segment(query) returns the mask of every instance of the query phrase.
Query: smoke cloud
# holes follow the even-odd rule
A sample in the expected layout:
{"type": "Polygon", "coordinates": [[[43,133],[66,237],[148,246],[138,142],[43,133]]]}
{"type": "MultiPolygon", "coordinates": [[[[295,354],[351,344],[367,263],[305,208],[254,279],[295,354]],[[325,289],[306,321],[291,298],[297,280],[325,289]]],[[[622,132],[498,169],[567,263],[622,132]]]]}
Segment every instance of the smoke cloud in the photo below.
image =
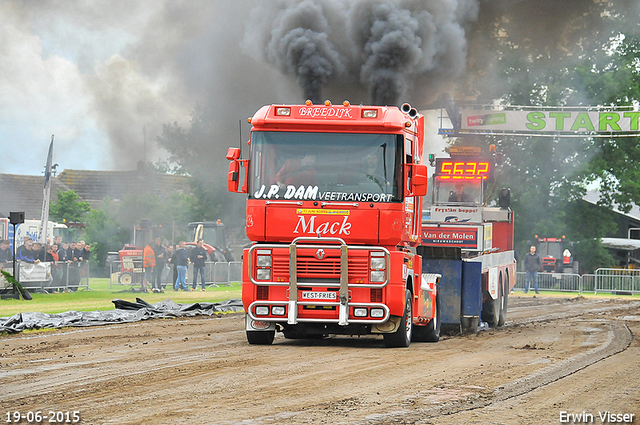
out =
{"type": "Polygon", "coordinates": [[[225,148],[238,144],[238,124],[264,104],[330,100],[392,105],[407,102],[419,108],[431,103],[443,92],[474,95],[458,85],[476,75],[476,86],[487,87],[507,84],[493,77],[488,49],[498,28],[525,47],[534,42],[535,61],[545,58],[553,65],[552,44],[579,45],[594,31],[604,32],[599,13],[589,13],[594,8],[621,6],[610,15],[631,16],[639,11],[637,1],[591,2],[571,0],[568,8],[553,0],[356,0],[349,2],[339,0],[143,0],[136,2],[100,2],[81,0],[75,2],[6,0],[0,2],[0,129],[3,151],[21,153],[0,164],[0,172],[40,174],[51,134],[55,134],[54,160],[64,168],[124,170],[133,169],[140,160],[155,162],[168,156],[155,142],[165,123],[189,126],[196,106],[206,106],[214,123],[207,154],[213,169],[226,168],[225,148]]]}
{"type": "Polygon", "coordinates": [[[465,71],[466,53],[465,26],[476,19],[479,8],[478,1],[472,0],[429,2],[394,0],[361,0],[345,5],[326,0],[317,2],[305,1],[301,2],[287,1],[263,3],[254,13],[248,23],[243,44],[247,52],[261,45],[264,53],[255,56],[278,66],[282,72],[295,76],[305,96],[314,100],[318,98],[319,88],[325,88],[327,92],[339,92],[349,85],[349,91],[358,93],[367,103],[395,105],[402,99],[424,104],[432,99],[431,89],[451,84],[465,71]]]}

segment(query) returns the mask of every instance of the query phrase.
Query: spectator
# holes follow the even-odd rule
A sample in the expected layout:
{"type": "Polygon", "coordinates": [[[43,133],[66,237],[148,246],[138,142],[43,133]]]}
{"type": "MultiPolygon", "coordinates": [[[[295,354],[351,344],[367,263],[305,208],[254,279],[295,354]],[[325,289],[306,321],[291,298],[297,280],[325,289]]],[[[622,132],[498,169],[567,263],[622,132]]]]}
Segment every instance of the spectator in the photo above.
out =
{"type": "Polygon", "coordinates": [[[68,260],[69,256],[68,252],[69,248],[69,244],[65,242],[64,242],[59,246],[58,253],[58,261],[62,262],[66,262],[68,260]]]}
{"type": "Polygon", "coordinates": [[[74,252],[75,261],[82,262],[88,260],[88,258],[86,259],[84,258],[86,253],[85,249],[85,242],[81,239],[76,245],[74,252]]]}
{"type": "Polygon", "coordinates": [[[89,244],[85,244],[84,246],[84,250],[83,257],[82,257],[84,261],[88,262],[90,258],[90,253],[91,253],[89,244]]]}
{"type": "Polygon", "coordinates": [[[154,268],[156,264],[154,251],[148,242],[143,251],[143,263],[144,275],[142,288],[143,292],[147,292],[147,288],[149,283],[153,281],[153,276],[154,268]]]}
{"type": "Polygon", "coordinates": [[[62,272],[60,284],[61,287],[66,287],[68,284],[69,255],[69,243],[63,242],[61,246],[59,246],[58,252],[58,256],[59,266],[62,272]]]}
{"type": "Polygon", "coordinates": [[[171,282],[175,283],[177,279],[177,275],[176,256],[175,251],[172,245],[169,245],[166,250],[165,255],[169,266],[172,272],[172,278],[171,282]]]}
{"type": "Polygon", "coordinates": [[[33,243],[30,237],[24,237],[24,244],[17,249],[16,254],[16,260],[22,262],[30,263],[34,263],[32,248],[33,243]]]}
{"type": "Polygon", "coordinates": [[[161,242],[161,238],[155,238],[153,250],[155,255],[155,265],[152,280],[152,286],[154,292],[162,292],[162,276],[166,261],[165,258],[165,249],[161,242]]]}
{"type": "Polygon", "coordinates": [[[11,252],[10,245],[10,241],[8,240],[0,240],[0,267],[1,267],[6,263],[11,263],[13,260],[13,256],[11,252]]]}
{"type": "Polygon", "coordinates": [[[57,247],[55,244],[50,246],[46,249],[45,261],[48,262],[53,263],[57,261],[58,255],[56,251],[54,256],[54,247],[55,247],[57,251],[57,247]]]}
{"type": "Polygon", "coordinates": [[[32,246],[32,256],[33,260],[37,263],[45,261],[46,256],[46,252],[43,245],[37,242],[34,242],[32,246]]]}
{"type": "Polygon", "coordinates": [[[90,246],[83,241],[81,241],[83,248],[81,253],[81,257],[82,261],[80,263],[80,280],[86,279],[88,288],[88,279],[89,263],[91,251],[90,250],[90,246]]]}
{"type": "Polygon", "coordinates": [[[48,251],[47,261],[51,262],[52,287],[57,288],[61,287],[63,275],[63,267],[66,267],[60,264],[60,258],[58,245],[54,243],[48,251]]]}
{"type": "Polygon", "coordinates": [[[205,282],[205,263],[208,257],[207,251],[203,247],[203,240],[199,239],[197,242],[196,247],[192,250],[190,255],[190,259],[193,264],[193,277],[192,290],[196,291],[197,285],[197,281],[198,273],[200,273],[201,281],[202,291],[205,291],[206,287],[205,282]]]}
{"type": "Polygon", "coordinates": [[[180,289],[188,291],[186,280],[186,274],[188,262],[188,254],[186,250],[186,243],[184,240],[179,242],[175,255],[176,257],[176,263],[178,275],[177,279],[175,283],[174,288],[176,291],[180,289]]]}
{"type": "Polygon", "coordinates": [[[538,279],[537,273],[541,268],[542,263],[540,258],[536,252],[535,246],[531,246],[530,251],[525,257],[524,263],[524,267],[526,272],[526,276],[525,293],[528,293],[531,281],[534,285],[535,294],[539,294],[538,279]]]}
{"type": "Polygon", "coordinates": [[[79,259],[78,255],[82,254],[78,248],[82,243],[71,242],[69,245],[68,272],[68,289],[72,291],[76,291],[80,281],[79,259]]]}

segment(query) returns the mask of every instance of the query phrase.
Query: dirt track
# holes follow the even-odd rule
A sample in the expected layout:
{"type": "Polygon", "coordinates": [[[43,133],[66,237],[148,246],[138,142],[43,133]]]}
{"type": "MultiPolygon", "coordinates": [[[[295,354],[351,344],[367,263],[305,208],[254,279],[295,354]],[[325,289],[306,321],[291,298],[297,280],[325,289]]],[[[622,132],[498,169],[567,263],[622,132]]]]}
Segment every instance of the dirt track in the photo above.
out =
{"type": "Polygon", "coordinates": [[[0,336],[0,421],[7,421],[7,412],[79,411],[82,424],[317,424],[561,424],[562,415],[586,413],[594,415],[592,423],[602,423],[597,412],[634,415],[632,423],[640,424],[640,301],[572,298],[511,297],[508,321],[503,328],[466,336],[446,337],[436,344],[414,343],[407,349],[385,349],[380,337],[343,338],[339,337],[316,341],[286,340],[278,333],[273,346],[249,346],[245,339],[242,314],[214,317],[147,321],[131,324],[0,336]]]}

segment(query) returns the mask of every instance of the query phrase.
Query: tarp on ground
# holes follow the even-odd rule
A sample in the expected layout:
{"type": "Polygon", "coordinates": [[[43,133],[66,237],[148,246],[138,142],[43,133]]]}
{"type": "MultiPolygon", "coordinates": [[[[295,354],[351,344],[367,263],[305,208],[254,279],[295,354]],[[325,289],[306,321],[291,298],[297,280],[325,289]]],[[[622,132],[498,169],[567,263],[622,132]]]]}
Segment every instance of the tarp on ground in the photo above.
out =
{"type": "Polygon", "coordinates": [[[119,299],[113,300],[116,310],[86,312],[70,311],[62,313],[50,314],[33,312],[19,313],[9,317],[0,317],[0,332],[15,333],[27,330],[47,328],[82,327],[134,322],[142,320],[158,318],[189,317],[200,315],[211,315],[223,312],[244,312],[241,300],[237,299],[232,299],[218,303],[206,303],[178,304],[169,299],[151,305],[140,298],[136,298],[136,303],[119,299]]]}

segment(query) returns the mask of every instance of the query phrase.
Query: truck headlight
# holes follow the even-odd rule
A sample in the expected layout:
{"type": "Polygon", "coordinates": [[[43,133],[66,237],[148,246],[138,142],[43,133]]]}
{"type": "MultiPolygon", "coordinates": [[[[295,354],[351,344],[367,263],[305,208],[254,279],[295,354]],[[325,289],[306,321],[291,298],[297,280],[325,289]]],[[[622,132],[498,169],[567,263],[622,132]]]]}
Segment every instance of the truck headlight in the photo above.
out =
{"type": "Polygon", "coordinates": [[[271,267],[271,256],[265,255],[258,255],[256,258],[256,263],[258,267],[271,267]]]}
{"type": "Polygon", "coordinates": [[[259,316],[265,316],[269,315],[269,307],[267,306],[257,306],[255,309],[255,314],[259,316]]]}
{"type": "Polygon", "coordinates": [[[367,308],[354,308],[353,313],[355,317],[366,317],[368,314],[367,308]]]}
{"type": "Polygon", "coordinates": [[[370,281],[373,282],[384,282],[385,280],[385,271],[383,270],[374,270],[370,271],[370,281]]]}
{"type": "Polygon", "coordinates": [[[257,269],[256,272],[256,276],[257,280],[271,280],[271,269],[265,268],[261,268],[263,269],[257,269]]]}
{"type": "Polygon", "coordinates": [[[370,268],[375,270],[379,270],[387,268],[386,267],[386,259],[383,257],[372,257],[370,260],[370,268]]]}
{"type": "Polygon", "coordinates": [[[385,314],[384,309],[378,308],[372,308],[370,313],[372,318],[380,318],[384,317],[385,314]]]}
{"type": "Polygon", "coordinates": [[[272,315],[282,316],[285,315],[285,307],[283,306],[273,306],[272,309],[272,315]]]}

